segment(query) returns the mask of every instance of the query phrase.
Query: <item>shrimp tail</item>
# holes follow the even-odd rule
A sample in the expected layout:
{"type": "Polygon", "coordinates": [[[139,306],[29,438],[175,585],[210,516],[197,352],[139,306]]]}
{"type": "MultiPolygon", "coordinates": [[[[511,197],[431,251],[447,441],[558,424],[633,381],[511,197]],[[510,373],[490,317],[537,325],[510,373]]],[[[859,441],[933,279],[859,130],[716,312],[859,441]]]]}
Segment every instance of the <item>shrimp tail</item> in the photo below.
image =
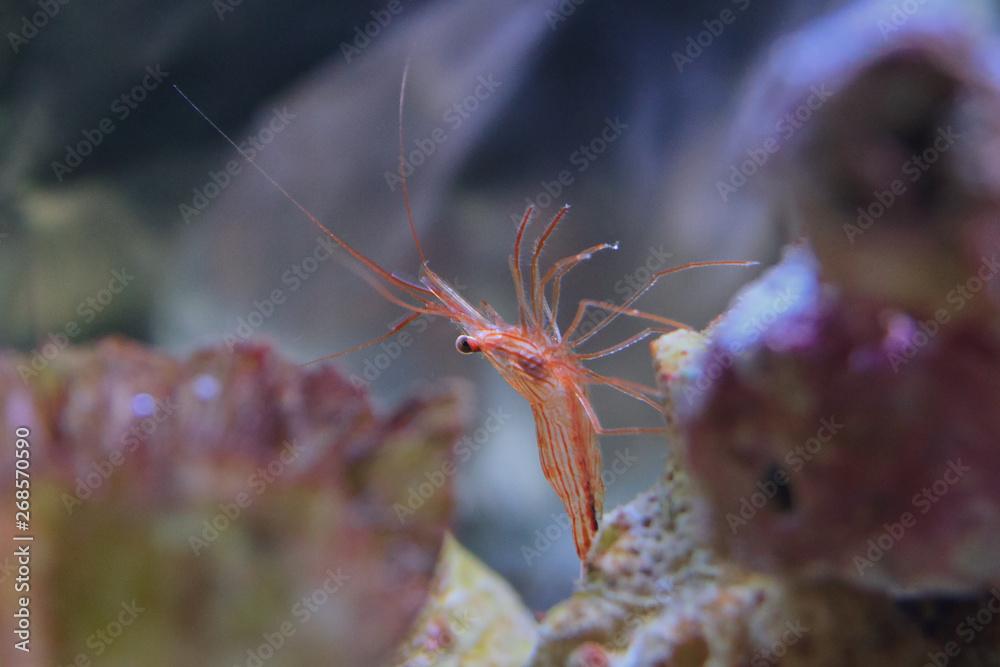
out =
{"type": "Polygon", "coordinates": [[[559,497],[569,518],[577,553],[581,561],[586,558],[598,529],[599,521],[603,513],[604,485],[601,473],[602,469],[601,454],[593,428],[575,400],[560,405],[561,401],[535,408],[534,414],[541,465],[544,475],[559,497]]]}

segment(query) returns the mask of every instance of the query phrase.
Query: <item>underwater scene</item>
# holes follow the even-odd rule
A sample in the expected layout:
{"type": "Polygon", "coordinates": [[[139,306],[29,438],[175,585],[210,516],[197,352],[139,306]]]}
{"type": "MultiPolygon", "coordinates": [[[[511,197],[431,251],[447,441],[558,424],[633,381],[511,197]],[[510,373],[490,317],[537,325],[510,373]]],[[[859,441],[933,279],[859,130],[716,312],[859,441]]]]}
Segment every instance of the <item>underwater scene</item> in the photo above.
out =
{"type": "Polygon", "coordinates": [[[1000,6],[989,0],[633,0],[385,0],[345,2],[7,0],[0,15],[0,604],[0,667],[706,667],[1000,667],[1000,6]]]}

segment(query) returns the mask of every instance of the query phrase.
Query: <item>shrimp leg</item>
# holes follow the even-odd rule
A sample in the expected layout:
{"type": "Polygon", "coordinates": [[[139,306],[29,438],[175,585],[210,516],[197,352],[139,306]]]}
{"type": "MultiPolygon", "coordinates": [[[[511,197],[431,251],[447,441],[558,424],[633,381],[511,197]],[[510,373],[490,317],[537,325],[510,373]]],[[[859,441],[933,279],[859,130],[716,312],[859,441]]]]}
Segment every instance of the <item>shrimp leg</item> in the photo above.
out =
{"type": "Polygon", "coordinates": [[[585,313],[588,308],[599,308],[611,311],[613,315],[597,323],[594,328],[582,334],[577,340],[572,343],[574,347],[584,342],[602,328],[613,318],[621,314],[658,323],[675,328],[693,330],[691,326],[679,321],[623,306],[618,306],[609,302],[590,299],[584,299],[579,302],[578,309],[569,327],[564,334],[567,339],[575,332],[582,322],[585,313]]]}
{"type": "Polygon", "coordinates": [[[614,436],[645,435],[655,434],[656,435],[664,435],[669,431],[664,427],[629,427],[607,428],[602,425],[597,414],[589,400],[584,395],[579,395],[578,399],[594,430],[597,435],[614,436]]]}
{"type": "Polygon", "coordinates": [[[311,365],[322,361],[331,360],[363,350],[371,347],[394,336],[418,318],[423,314],[419,312],[413,312],[408,315],[390,329],[390,331],[344,350],[315,359],[302,365],[311,365]]]}
{"type": "Polygon", "coordinates": [[[624,350],[654,334],[661,333],[663,334],[670,333],[670,330],[654,328],[646,328],[634,335],[623,341],[604,349],[589,353],[580,354],[576,354],[575,357],[580,360],[594,360],[609,356],[624,350]]]}
{"type": "Polygon", "coordinates": [[[590,247],[576,254],[557,261],[551,266],[542,279],[542,287],[543,293],[546,285],[551,281],[553,282],[552,291],[551,322],[553,335],[561,339],[561,335],[556,321],[560,297],[562,279],[569,271],[580,263],[590,259],[594,253],[604,250],[618,250],[618,243],[601,243],[590,247]]]}
{"type": "MultiPolygon", "coordinates": [[[[712,260],[690,262],[655,272],[647,281],[619,306],[614,308],[612,315],[606,319],[596,324],[594,328],[584,334],[575,343],[580,344],[608,326],[621,314],[627,314],[632,304],[636,301],[647,291],[654,286],[660,278],[691,269],[713,266],[754,266],[758,262],[733,260],[712,260]]],[[[565,337],[569,337],[568,331],[565,337]]]]}
{"type": "Polygon", "coordinates": [[[660,398],[660,393],[652,388],[644,386],[640,384],[614,378],[603,376],[588,370],[584,369],[584,376],[590,384],[607,386],[648,405],[662,415],[663,410],[662,406],[653,398],[660,398]]]}

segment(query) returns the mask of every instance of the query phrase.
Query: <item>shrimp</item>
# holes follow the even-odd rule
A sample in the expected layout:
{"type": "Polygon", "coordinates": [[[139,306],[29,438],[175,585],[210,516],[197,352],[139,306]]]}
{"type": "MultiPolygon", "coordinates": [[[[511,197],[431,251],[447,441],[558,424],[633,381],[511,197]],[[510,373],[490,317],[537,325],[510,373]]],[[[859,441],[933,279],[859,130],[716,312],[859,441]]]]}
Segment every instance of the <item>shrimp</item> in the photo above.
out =
{"type": "Polygon", "coordinates": [[[422,247],[412,213],[404,165],[403,113],[406,75],[405,69],[399,105],[399,170],[407,222],[420,262],[418,281],[407,280],[386,269],[355,248],[318,219],[208,117],[177,86],[173,87],[239,154],[315,226],[354,259],[353,270],[384,298],[409,313],[382,335],[322,359],[335,358],[371,347],[396,335],[421,316],[441,317],[456,324],[461,333],[454,342],[458,353],[483,356],[516,392],[528,402],[533,415],[542,472],[563,504],[571,524],[575,549],[582,562],[590,550],[603,512],[604,485],[598,436],[664,433],[664,428],[607,428],[602,425],[589,397],[590,386],[604,385],[645,403],[662,415],[659,390],[635,382],[603,376],[585,367],[583,362],[613,355],[657,333],[689,327],[678,321],[634,309],[631,305],[663,277],[683,271],[706,266],[749,266],[756,262],[736,261],[695,261],[655,272],[620,305],[594,300],[581,300],[568,327],[561,331],[557,319],[562,280],[571,270],[600,251],[619,249],[617,243],[599,243],[553,263],[543,274],[539,262],[546,243],[570,209],[563,205],[536,240],[524,275],[521,250],[534,209],[528,207],[518,224],[509,263],[518,305],[517,322],[508,322],[486,301],[475,308],[431,268],[422,247]],[[642,319],[651,325],[617,344],[592,352],[579,352],[577,348],[622,315],[642,319]],[[588,309],[604,310],[608,315],[586,330],[581,325],[588,309]]]}

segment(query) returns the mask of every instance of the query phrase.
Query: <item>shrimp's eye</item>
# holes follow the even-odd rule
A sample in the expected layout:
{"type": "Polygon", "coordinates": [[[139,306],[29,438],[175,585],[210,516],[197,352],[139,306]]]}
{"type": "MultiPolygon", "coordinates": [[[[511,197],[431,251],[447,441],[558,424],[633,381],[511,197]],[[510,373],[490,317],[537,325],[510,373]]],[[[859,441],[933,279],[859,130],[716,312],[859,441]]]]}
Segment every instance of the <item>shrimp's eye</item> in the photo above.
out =
{"type": "Polygon", "coordinates": [[[468,336],[464,335],[459,335],[455,342],[455,346],[458,351],[463,354],[471,354],[480,351],[480,346],[475,340],[468,336]]]}

